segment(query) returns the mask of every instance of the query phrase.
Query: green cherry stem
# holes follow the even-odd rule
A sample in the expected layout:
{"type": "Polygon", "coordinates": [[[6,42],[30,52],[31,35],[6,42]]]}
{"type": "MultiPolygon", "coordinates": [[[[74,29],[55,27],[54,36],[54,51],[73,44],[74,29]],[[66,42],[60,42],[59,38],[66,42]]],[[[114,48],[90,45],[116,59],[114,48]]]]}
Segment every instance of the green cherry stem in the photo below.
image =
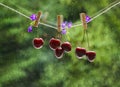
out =
{"type": "Polygon", "coordinates": [[[39,29],[37,29],[37,36],[39,39],[39,29]]]}
{"type": "Polygon", "coordinates": [[[86,36],[88,48],[90,48],[89,41],[89,36],[87,30],[86,31],[86,36]]]}
{"type": "Polygon", "coordinates": [[[67,28],[67,31],[66,36],[68,41],[70,41],[69,32],[67,28]]]}
{"type": "Polygon", "coordinates": [[[83,31],[83,35],[82,44],[85,40],[85,38],[86,30],[83,31]]]}

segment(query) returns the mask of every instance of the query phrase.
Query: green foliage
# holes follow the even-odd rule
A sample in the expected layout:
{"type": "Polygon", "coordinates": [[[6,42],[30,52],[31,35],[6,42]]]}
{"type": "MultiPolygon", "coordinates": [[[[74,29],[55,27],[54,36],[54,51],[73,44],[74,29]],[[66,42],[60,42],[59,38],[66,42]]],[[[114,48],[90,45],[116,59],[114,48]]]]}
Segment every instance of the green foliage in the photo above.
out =
{"type": "MultiPolygon", "coordinates": [[[[56,30],[40,25],[38,29],[33,29],[32,33],[26,32],[30,22],[31,21],[1,6],[0,7],[0,37],[0,87],[119,87],[120,85],[120,74],[119,76],[120,70],[120,51],[119,53],[120,45],[120,28],[119,21],[120,17],[119,16],[120,12],[119,10],[119,6],[114,8],[105,14],[99,17],[88,24],[88,28],[87,33],[88,31],[89,37],[90,47],[88,48],[86,39],[82,43],[83,34],[83,30],[82,26],[70,29],[69,31],[70,41],[72,45],[72,51],[68,54],[66,53],[63,58],[59,60],[55,58],[54,53],[48,46],[50,38],[56,35],[56,30]],[[74,51],[77,46],[84,46],[87,50],[91,50],[96,51],[97,55],[95,60],[93,63],[89,63],[86,58],[82,60],[78,60],[76,56],[74,51]],[[37,38],[37,31],[40,36],[44,38],[45,44],[43,48],[39,50],[34,49],[31,42],[35,36],[37,38]],[[48,37],[46,37],[41,34],[48,34],[48,37]]],[[[54,22],[56,21],[56,16],[59,14],[63,14],[65,20],[69,21],[73,21],[73,24],[80,24],[80,20],[79,15],[80,12],[85,12],[89,15],[95,16],[93,15],[101,9],[107,6],[115,0],[57,0],[39,0],[41,1],[35,0],[20,0],[22,1],[14,0],[1,0],[0,2],[10,6],[21,12],[22,12],[29,16],[33,13],[37,13],[40,10],[44,12],[49,12],[48,20],[54,22]]],[[[61,41],[65,41],[64,37],[61,41]]]]}

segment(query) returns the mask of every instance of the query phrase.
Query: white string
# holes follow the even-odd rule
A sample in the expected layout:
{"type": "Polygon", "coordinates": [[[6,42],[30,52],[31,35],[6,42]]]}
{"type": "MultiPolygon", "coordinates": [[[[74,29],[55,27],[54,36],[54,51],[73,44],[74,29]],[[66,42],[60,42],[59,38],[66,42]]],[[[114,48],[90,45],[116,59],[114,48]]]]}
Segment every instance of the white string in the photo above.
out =
{"type": "Polygon", "coordinates": [[[54,23],[49,21],[45,21],[45,23],[55,26],[58,26],[54,23]]]}
{"type": "MultiPolygon", "coordinates": [[[[120,4],[120,1],[118,3],[115,3],[116,1],[110,4],[109,6],[106,7],[106,8],[105,8],[97,12],[97,13],[99,13],[99,14],[97,14],[97,15],[91,18],[91,20],[88,23],[92,21],[98,17],[110,10],[110,9],[118,5],[118,4],[120,4]],[[115,3],[114,5],[113,3],[115,3]],[[110,5],[112,5],[111,7],[110,5]],[[100,14],[99,12],[101,12],[100,14]],[[107,7],[109,7],[107,8],[107,7]],[[113,5],[112,4],[113,4],[113,5]],[[110,6],[110,7],[109,6],[110,6]],[[104,9],[105,9],[105,10],[104,9]],[[102,11],[102,12],[101,11],[102,11]]],[[[5,7],[29,19],[30,19],[29,16],[26,16],[26,15],[2,3],[0,3],[0,5],[5,7]]],[[[39,24],[44,25],[45,26],[53,28],[53,29],[57,29],[58,28],[47,24],[49,24],[41,23],[39,22],[39,24]]],[[[82,23],[77,25],[75,25],[70,28],[77,27],[82,25],[82,23]]]]}
{"type": "Polygon", "coordinates": [[[111,6],[97,15],[92,18],[89,22],[90,22],[100,16],[108,11],[112,8],[118,5],[119,3],[120,5],[120,0],[119,2],[111,6]]]}
{"type": "Polygon", "coordinates": [[[39,24],[49,27],[53,28],[54,29],[58,29],[56,27],[43,23],[39,22],[39,24]]]}
{"type": "MultiPolygon", "coordinates": [[[[25,14],[22,13],[6,5],[2,3],[0,3],[0,5],[9,9],[13,11],[14,12],[15,12],[28,19],[30,19],[30,17],[25,15],[25,14]]],[[[40,23],[39,24],[49,27],[54,29],[58,29],[57,28],[47,24],[43,23],[38,22],[40,23]]]]}
{"type": "Polygon", "coordinates": [[[93,17],[98,14],[100,13],[111,6],[117,3],[118,3],[119,0],[117,0],[111,3],[106,7],[102,9],[93,15],[91,16],[93,17]]]}
{"type": "MultiPolygon", "coordinates": [[[[111,3],[106,7],[97,12],[92,16],[90,17],[92,18],[97,15],[104,11],[104,10],[108,8],[116,3],[118,3],[118,0],[115,1],[111,3]]],[[[76,27],[82,25],[82,23],[80,22],[76,24],[72,27],[76,27]]]]}
{"type": "MultiPolygon", "coordinates": [[[[120,0],[118,3],[114,4],[106,9],[102,11],[102,12],[91,18],[92,19],[88,22],[87,23],[91,22],[92,21],[103,14],[110,10],[112,8],[118,5],[119,3],[120,5],[120,0]]],[[[83,24],[81,23],[76,25],[75,25],[70,28],[81,26],[83,24]]]]}
{"type": "Polygon", "coordinates": [[[6,5],[2,3],[0,3],[0,5],[9,9],[12,11],[17,13],[21,15],[22,16],[23,16],[28,19],[31,19],[29,17],[22,13],[6,5]]]}

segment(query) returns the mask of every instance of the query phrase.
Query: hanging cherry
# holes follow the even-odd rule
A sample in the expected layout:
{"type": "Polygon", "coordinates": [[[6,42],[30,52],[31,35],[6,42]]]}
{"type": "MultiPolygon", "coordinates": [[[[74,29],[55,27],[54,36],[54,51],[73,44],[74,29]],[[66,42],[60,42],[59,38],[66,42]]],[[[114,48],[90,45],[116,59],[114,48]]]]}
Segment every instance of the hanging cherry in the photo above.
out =
{"type": "Polygon", "coordinates": [[[66,52],[70,52],[72,47],[70,43],[68,42],[64,42],[63,44],[62,42],[61,48],[66,52]]]}
{"type": "Polygon", "coordinates": [[[58,39],[52,38],[51,40],[50,38],[49,45],[52,50],[54,50],[58,47],[60,47],[61,41],[58,39]]]}
{"type": "Polygon", "coordinates": [[[80,59],[82,59],[83,56],[86,55],[86,49],[81,47],[77,47],[75,50],[75,52],[76,56],[80,59]]]}
{"type": "Polygon", "coordinates": [[[60,59],[61,57],[62,59],[64,51],[61,47],[57,47],[59,48],[56,48],[54,52],[55,52],[55,54],[56,58],[60,59]]]}
{"type": "Polygon", "coordinates": [[[32,43],[33,43],[34,48],[38,49],[42,48],[43,44],[44,44],[44,40],[41,38],[34,38],[32,43]]]}
{"type": "Polygon", "coordinates": [[[96,52],[92,51],[87,51],[86,54],[87,57],[89,62],[93,62],[96,56],[96,52]]]}

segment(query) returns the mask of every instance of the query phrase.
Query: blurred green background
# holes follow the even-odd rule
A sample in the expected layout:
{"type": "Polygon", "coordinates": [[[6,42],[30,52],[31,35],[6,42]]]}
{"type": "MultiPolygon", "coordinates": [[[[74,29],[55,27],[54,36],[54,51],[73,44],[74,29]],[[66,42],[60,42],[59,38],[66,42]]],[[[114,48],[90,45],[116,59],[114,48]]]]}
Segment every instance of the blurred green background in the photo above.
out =
{"type": "MultiPolygon", "coordinates": [[[[27,31],[28,26],[31,21],[24,17],[10,10],[0,6],[0,87],[120,87],[120,4],[106,13],[94,20],[88,24],[88,29],[90,44],[90,48],[88,48],[85,40],[82,46],[89,50],[95,51],[97,54],[95,61],[93,63],[89,63],[86,58],[82,60],[77,59],[74,51],[75,49],[81,41],[83,36],[83,30],[82,26],[70,29],[70,41],[72,45],[72,51],[68,54],[64,54],[64,57],[60,60],[56,59],[53,51],[49,47],[48,43],[50,38],[55,35],[56,31],[54,29],[44,26],[40,25],[38,29],[39,29],[40,36],[44,38],[45,44],[43,48],[39,50],[34,49],[32,45],[32,39],[37,36],[36,30],[29,34],[27,31]],[[41,35],[45,33],[49,34],[49,37],[45,37],[44,35],[41,35]]],[[[60,14],[64,15],[64,20],[73,22],[73,24],[79,24],[80,20],[79,13],[86,12],[90,16],[94,16],[95,13],[109,5],[116,0],[0,0],[0,3],[3,3],[29,16],[34,13],[37,13],[40,9],[43,13],[46,12],[50,13],[47,19],[52,22],[56,24],[56,15],[60,14]]]]}

